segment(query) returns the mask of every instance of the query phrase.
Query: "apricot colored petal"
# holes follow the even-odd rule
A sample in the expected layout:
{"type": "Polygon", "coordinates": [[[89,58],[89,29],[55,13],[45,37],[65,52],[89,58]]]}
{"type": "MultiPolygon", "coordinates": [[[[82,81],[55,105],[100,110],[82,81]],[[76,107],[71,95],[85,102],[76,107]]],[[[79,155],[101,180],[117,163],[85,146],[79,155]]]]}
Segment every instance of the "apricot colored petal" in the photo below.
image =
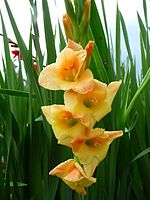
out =
{"type": "Polygon", "coordinates": [[[59,80],[60,80],[58,67],[57,66],[54,62],[53,64],[49,65],[42,70],[39,76],[38,81],[41,86],[47,89],[52,90],[59,90],[60,88],[59,80]]]}
{"type": "Polygon", "coordinates": [[[86,191],[84,187],[85,186],[79,185],[75,182],[68,181],[64,179],[62,179],[66,185],[67,185],[73,190],[74,190],[81,195],[86,195],[86,191]]]}
{"type": "Polygon", "coordinates": [[[94,86],[93,80],[93,76],[92,72],[88,69],[86,70],[85,70],[77,82],[77,84],[71,89],[74,90],[74,91],[79,93],[81,94],[85,94],[93,89],[93,84],[94,86]]]}
{"type": "Polygon", "coordinates": [[[54,104],[53,105],[47,106],[43,106],[41,107],[42,111],[45,116],[47,120],[51,125],[58,120],[59,120],[60,114],[61,112],[66,111],[67,111],[66,107],[64,105],[60,105],[54,104]]]}
{"type": "Polygon", "coordinates": [[[61,178],[65,176],[69,173],[70,173],[70,170],[71,172],[76,161],[74,159],[70,159],[66,161],[61,163],[49,172],[49,175],[55,175],[61,178]]]}
{"type": "Polygon", "coordinates": [[[73,113],[73,115],[77,118],[81,118],[84,116],[84,112],[86,115],[87,113],[85,110],[83,105],[82,104],[82,99],[80,98],[80,94],[77,93],[71,90],[67,91],[64,94],[64,102],[68,110],[73,113]]]}
{"type": "Polygon", "coordinates": [[[72,59],[71,60],[75,58],[76,56],[75,50],[74,52],[72,49],[65,47],[58,55],[56,59],[56,60],[57,65],[58,63],[59,69],[65,61],[65,64],[67,60],[68,62],[68,59],[72,59]]]}
{"type": "Polygon", "coordinates": [[[106,97],[102,103],[97,106],[94,111],[94,116],[97,121],[101,120],[102,118],[110,112],[111,112],[111,105],[119,88],[121,84],[122,81],[120,80],[121,81],[116,81],[112,82],[108,85],[106,89],[107,89],[107,93],[106,97]]]}
{"type": "Polygon", "coordinates": [[[83,49],[83,47],[78,43],[77,43],[70,39],[68,39],[68,43],[66,47],[69,48],[70,48],[75,51],[79,51],[83,49]]]}
{"type": "Polygon", "coordinates": [[[76,167],[74,167],[71,172],[67,174],[64,178],[64,180],[72,182],[80,181],[84,178],[76,167]]]}
{"type": "Polygon", "coordinates": [[[59,85],[61,90],[69,90],[73,88],[76,84],[76,82],[71,82],[63,80],[59,80],[59,85]]]}
{"type": "Polygon", "coordinates": [[[121,130],[117,131],[105,131],[105,133],[109,135],[109,141],[111,142],[115,139],[122,136],[123,135],[123,131],[121,130]]]}
{"type": "Polygon", "coordinates": [[[43,113],[46,118],[46,119],[51,125],[53,123],[52,110],[51,111],[52,106],[42,106],[41,108],[43,113]]]}
{"type": "MultiPolygon", "coordinates": [[[[96,179],[92,177],[89,177],[89,178],[84,174],[86,173],[82,174],[81,173],[80,169],[76,168],[72,171],[72,172],[63,178],[63,180],[70,188],[74,190],[81,195],[85,195],[86,194],[85,187],[89,187],[91,185],[96,182],[96,179]]],[[[77,164],[76,162],[75,164],[77,164]]]]}
{"type": "Polygon", "coordinates": [[[99,121],[110,112],[111,112],[111,106],[107,101],[103,101],[100,105],[96,107],[93,111],[95,111],[93,114],[94,117],[96,121],[99,121]]]}
{"type": "Polygon", "coordinates": [[[73,126],[68,128],[69,127],[64,127],[64,126],[58,123],[57,123],[52,126],[54,131],[55,136],[58,140],[58,143],[61,144],[68,146],[70,146],[70,143],[74,137],[78,137],[79,135],[83,135],[85,131],[85,127],[80,123],[77,123],[77,124],[73,126]]]}
{"type": "Polygon", "coordinates": [[[96,179],[92,177],[87,177],[84,172],[84,175],[81,175],[81,173],[79,170],[79,174],[78,174],[80,178],[78,179],[80,180],[72,181],[67,181],[66,178],[62,180],[67,184],[67,185],[81,195],[86,195],[85,187],[89,187],[91,185],[96,182],[96,179]]]}
{"type": "Polygon", "coordinates": [[[118,90],[122,82],[121,80],[119,81],[115,81],[111,82],[108,86],[108,90],[107,101],[111,104],[112,104],[112,100],[113,101],[118,90]]]}
{"type": "Polygon", "coordinates": [[[87,177],[84,170],[83,167],[81,167],[81,165],[79,163],[76,162],[76,163],[74,164],[76,167],[80,172],[84,178],[85,177],[86,179],[83,180],[84,184],[85,187],[87,187],[90,186],[91,184],[96,182],[96,178],[93,177],[91,176],[91,177],[88,177],[88,179],[87,179],[87,177]],[[88,181],[87,181],[88,180],[88,181]]]}
{"type": "Polygon", "coordinates": [[[79,70],[75,77],[75,80],[79,78],[80,76],[81,74],[82,76],[83,71],[84,73],[85,67],[86,61],[85,61],[87,54],[85,50],[81,50],[77,52],[76,53],[78,59],[79,69],[79,70]]]}
{"type": "Polygon", "coordinates": [[[103,144],[101,148],[99,147],[97,150],[97,152],[94,156],[93,154],[93,159],[92,157],[91,162],[86,162],[84,165],[83,163],[84,170],[86,174],[88,177],[92,176],[96,168],[103,159],[104,161],[104,159],[106,156],[109,148],[109,144],[105,143],[107,144],[103,144]]]}

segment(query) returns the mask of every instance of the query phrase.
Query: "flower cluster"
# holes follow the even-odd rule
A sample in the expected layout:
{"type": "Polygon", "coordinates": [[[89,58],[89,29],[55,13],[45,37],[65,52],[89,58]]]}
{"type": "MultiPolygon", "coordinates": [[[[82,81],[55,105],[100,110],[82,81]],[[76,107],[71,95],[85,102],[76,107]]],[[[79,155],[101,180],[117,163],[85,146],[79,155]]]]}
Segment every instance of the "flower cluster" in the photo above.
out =
{"type": "Polygon", "coordinates": [[[84,49],[77,43],[72,40],[68,40],[67,46],[61,51],[56,60],[56,62],[49,65],[42,70],[39,77],[39,84],[46,89],[55,90],[64,90],[64,105],[58,105],[42,106],[42,111],[48,121],[51,125],[59,144],[65,145],[71,148],[75,158],[74,159],[70,159],[60,164],[50,171],[49,175],[55,175],[59,177],[72,189],[81,194],[86,194],[85,188],[96,182],[96,178],[92,177],[95,170],[98,165],[105,157],[108,151],[110,145],[115,138],[122,136],[122,131],[106,131],[101,128],[93,128],[96,122],[100,120],[111,111],[111,105],[122,81],[116,81],[112,82],[108,85],[99,81],[94,78],[92,73],[89,68],[90,58],[93,50],[94,42],[90,41],[84,49]]]}

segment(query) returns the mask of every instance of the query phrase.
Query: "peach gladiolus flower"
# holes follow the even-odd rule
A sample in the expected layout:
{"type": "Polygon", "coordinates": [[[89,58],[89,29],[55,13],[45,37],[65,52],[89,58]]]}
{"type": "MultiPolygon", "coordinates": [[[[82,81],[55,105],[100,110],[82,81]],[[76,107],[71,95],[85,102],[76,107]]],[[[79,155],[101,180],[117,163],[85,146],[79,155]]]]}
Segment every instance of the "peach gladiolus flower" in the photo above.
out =
{"type": "Polygon", "coordinates": [[[93,89],[85,94],[81,94],[71,90],[65,92],[64,97],[65,104],[69,111],[73,113],[73,115],[77,118],[81,118],[83,124],[89,127],[93,126],[95,122],[100,120],[107,114],[111,111],[111,105],[116,94],[120,86],[121,82],[122,81],[117,81],[111,82],[108,86],[104,83],[100,82],[95,79],[93,80],[94,84],[93,89]]]}
{"type": "Polygon", "coordinates": [[[79,136],[80,135],[84,135],[85,129],[86,127],[81,123],[79,119],[75,119],[72,114],[68,111],[64,105],[54,105],[56,104],[49,106],[42,106],[42,111],[45,116],[47,120],[52,126],[55,136],[57,139],[59,144],[67,145],[68,146],[70,145],[70,141],[75,137],[79,136]]]}
{"type": "Polygon", "coordinates": [[[93,129],[86,134],[86,136],[80,136],[75,138],[71,143],[74,155],[80,160],[80,162],[83,166],[85,172],[88,177],[92,176],[93,173],[98,164],[104,159],[108,151],[109,147],[113,140],[123,135],[123,132],[121,131],[105,131],[104,129],[98,128],[94,128],[96,129],[93,129]]]}
{"type": "Polygon", "coordinates": [[[70,40],[69,41],[66,47],[61,51],[56,60],[56,62],[51,64],[44,68],[41,72],[38,80],[40,85],[45,88],[47,89],[54,90],[67,90],[71,89],[78,92],[82,93],[86,93],[86,92],[91,90],[93,86],[93,75],[91,71],[89,69],[85,69],[87,52],[85,51],[87,50],[82,49],[82,46],[70,40]]]}
{"type": "Polygon", "coordinates": [[[49,173],[49,175],[55,175],[62,179],[69,187],[77,192],[82,195],[84,195],[86,194],[85,187],[87,187],[91,185],[96,182],[96,179],[92,177],[87,177],[85,173],[84,172],[83,168],[74,160],[72,159],[70,159],[62,163],[57,166],[52,170],[49,173]]]}

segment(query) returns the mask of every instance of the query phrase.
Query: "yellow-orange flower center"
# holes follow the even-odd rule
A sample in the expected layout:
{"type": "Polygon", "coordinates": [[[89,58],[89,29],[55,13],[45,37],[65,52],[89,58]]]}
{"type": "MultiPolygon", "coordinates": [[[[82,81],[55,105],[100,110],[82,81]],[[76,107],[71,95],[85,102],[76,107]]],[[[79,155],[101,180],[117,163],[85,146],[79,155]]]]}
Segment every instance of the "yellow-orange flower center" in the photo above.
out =
{"type": "Polygon", "coordinates": [[[77,119],[73,118],[72,114],[69,112],[65,111],[61,113],[60,118],[61,122],[65,123],[70,126],[73,126],[77,124],[77,119]]]}
{"type": "Polygon", "coordinates": [[[83,100],[83,105],[88,108],[94,107],[101,103],[105,98],[106,96],[106,91],[104,90],[100,91],[91,92],[84,97],[83,100]]]}
{"type": "Polygon", "coordinates": [[[61,67],[60,73],[63,79],[67,81],[71,81],[70,82],[74,81],[77,75],[79,69],[78,68],[78,64],[76,56],[72,57],[74,58],[69,59],[65,59],[64,62],[61,67]]]}
{"type": "Polygon", "coordinates": [[[92,138],[88,140],[85,141],[85,144],[89,146],[94,147],[99,146],[105,142],[106,142],[107,138],[108,137],[95,137],[97,138],[92,138]]]}

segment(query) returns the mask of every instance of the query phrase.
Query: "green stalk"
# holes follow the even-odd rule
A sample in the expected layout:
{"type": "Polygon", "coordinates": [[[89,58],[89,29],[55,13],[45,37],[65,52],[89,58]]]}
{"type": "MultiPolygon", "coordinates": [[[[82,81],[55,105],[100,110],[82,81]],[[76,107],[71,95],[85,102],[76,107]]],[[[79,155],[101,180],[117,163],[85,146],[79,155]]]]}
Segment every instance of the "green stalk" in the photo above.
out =
{"type": "Polygon", "coordinates": [[[136,100],[140,94],[144,89],[145,87],[148,83],[150,79],[150,67],[146,74],[140,86],[136,92],[129,105],[126,111],[124,118],[124,122],[126,122],[127,119],[131,110],[134,105],[136,100]]]}

